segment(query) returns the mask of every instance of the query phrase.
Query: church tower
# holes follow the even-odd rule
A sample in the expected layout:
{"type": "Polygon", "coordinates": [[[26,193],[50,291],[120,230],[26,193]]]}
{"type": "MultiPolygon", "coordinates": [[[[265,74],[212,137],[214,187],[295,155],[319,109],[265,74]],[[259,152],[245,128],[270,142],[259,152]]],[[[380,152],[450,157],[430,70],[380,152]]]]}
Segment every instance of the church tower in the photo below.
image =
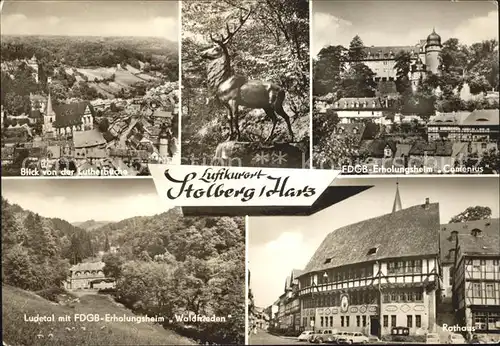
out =
{"type": "Polygon", "coordinates": [[[438,71],[439,65],[439,57],[441,50],[442,45],[441,44],[441,37],[436,33],[434,29],[433,31],[427,38],[425,49],[425,62],[426,68],[428,72],[432,72],[434,74],[438,74],[439,70],[438,71]]]}
{"type": "Polygon", "coordinates": [[[393,206],[392,213],[402,210],[402,204],[400,195],[399,190],[399,184],[397,181],[396,186],[396,193],[394,202],[393,206]]]}
{"type": "Polygon", "coordinates": [[[53,132],[53,123],[55,120],[56,116],[54,111],[53,111],[51,98],[50,89],[47,100],[47,103],[44,116],[43,133],[48,133],[53,132]]]}
{"type": "Polygon", "coordinates": [[[169,157],[169,140],[170,138],[168,129],[166,125],[163,125],[158,136],[159,140],[159,154],[161,162],[165,163],[166,162],[168,157],[169,157]]]}

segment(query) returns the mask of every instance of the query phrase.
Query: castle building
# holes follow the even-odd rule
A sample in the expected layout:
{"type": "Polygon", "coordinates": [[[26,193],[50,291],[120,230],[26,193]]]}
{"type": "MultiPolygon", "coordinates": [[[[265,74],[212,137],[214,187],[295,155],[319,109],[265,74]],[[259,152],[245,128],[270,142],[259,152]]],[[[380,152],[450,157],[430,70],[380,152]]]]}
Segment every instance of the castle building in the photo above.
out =
{"type": "Polygon", "coordinates": [[[467,326],[470,330],[474,328],[476,333],[500,334],[500,239],[499,218],[466,222],[454,225],[451,232],[455,231],[454,238],[454,261],[452,273],[453,291],[453,303],[459,325],[467,326]]]}
{"type": "Polygon", "coordinates": [[[419,80],[424,78],[429,71],[435,74],[439,74],[439,55],[442,47],[441,42],[441,37],[434,31],[425,39],[420,40],[415,46],[377,46],[365,47],[366,56],[361,62],[368,66],[375,74],[375,81],[384,81],[395,80],[397,76],[396,63],[396,57],[399,52],[403,51],[409,53],[411,57],[411,68],[409,74],[409,79],[411,80],[413,89],[417,87],[419,80]]]}
{"type": "Polygon", "coordinates": [[[438,274],[439,238],[439,205],[426,199],[424,204],[402,209],[398,189],[392,212],[387,214],[343,227],[328,234],[308,263],[304,271],[298,278],[299,283],[298,294],[301,305],[301,328],[315,330],[334,329],[380,336],[391,335],[396,327],[406,327],[411,335],[421,335],[436,330],[436,292],[439,288],[438,274]]]}

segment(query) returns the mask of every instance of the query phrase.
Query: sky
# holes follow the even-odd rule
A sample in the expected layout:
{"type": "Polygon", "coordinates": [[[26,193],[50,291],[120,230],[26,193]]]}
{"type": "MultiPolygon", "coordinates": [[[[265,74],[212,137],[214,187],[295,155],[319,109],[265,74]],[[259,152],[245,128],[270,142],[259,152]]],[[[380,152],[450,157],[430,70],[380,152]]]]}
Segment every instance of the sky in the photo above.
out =
{"type": "Polygon", "coordinates": [[[150,216],[162,213],[171,208],[159,198],[152,179],[135,179],[2,179],[2,196],[12,203],[18,204],[25,209],[35,212],[45,217],[55,217],[63,219],[69,222],[81,222],[92,219],[98,221],[118,221],[137,216],[150,216]]]}
{"type": "Polygon", "coordinates": [[[163,37],[174,42],[178,41],[179,10],[177,1],[84,1],[76,0],[64,1],[60,0],[52,1],[46,1],[36,0],[32,1],[6,0],[2,6],[1,15],[1,35],[57,35],[80,36],[116,36],[163,37]]]}
{"type": "Polygon", "coordinates": [[[414,45],[421,39],[426,39],[434,28],[441,37],[443,42],[450,38],[458,38],[461,43],[469,44],[492,38],[498,39],[498,5],[496,1],[475,0],[469,1],[452,1],[448,0],[428,1],[353,1],[313,1],[312,12],[312,53],[315,57],[324,45],[341,45],[348,47],[350,42],[355,35],[359,35],[366,46],[395,46],[414,45]]]}
{"type": "MultiPolygon", "coordinates": [[[[250,217],[248,227],[248,260],[251,277],[250,285],[256,306],[266,307],[274,303],[284,291],[286,277],[290,275],[292,269],[303,269],[328,233],[344,226],[392,212],[396,188],[396,178],[379,178],[353,179],[336,179],[335,184],[350,185],[374,185],[374,187],[310,216],[298,217],[250,217]]],[[[499,177],[472,177],[408,178],[399,178],[399,189],[403,208],[425,203],[425,198],[429,198],[431,203],[439,202],[441,223],[448,223],[450,219],[470,206],[489,206],[492,210],[492,217],[499,217],[499,177]]]]}

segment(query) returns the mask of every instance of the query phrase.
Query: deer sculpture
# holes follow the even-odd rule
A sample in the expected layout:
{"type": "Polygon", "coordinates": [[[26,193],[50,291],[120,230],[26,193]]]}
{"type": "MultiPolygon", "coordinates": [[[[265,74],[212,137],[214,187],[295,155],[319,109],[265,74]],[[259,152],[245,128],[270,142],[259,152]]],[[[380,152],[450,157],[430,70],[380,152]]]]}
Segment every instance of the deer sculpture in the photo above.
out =
{"type": "Polygon", "coordinates": [[[271,131],[265,141],[269,141],[273,136],[278,120],[277,114],[285,120],[292,143],[294,141],[294,137],[291,125],[290,118],[283,108],[283,103],[285,99],[285,92],[282,87],[269,82],[258,80],[249,80],[244,76],[236,74],[233,70],[231,64],[231,56],[228,49],[228,44],[235,35],[243,26],[252,13],[252,9],[244,16],[240,14],[238,26],[232,30],[226,22],[226,36],[220,33],[220,38],[216,38],[210,33],[210,39],[215,45],[211,48],[207,49],[201,53],[201,58],[208,60],[207,68],[208,76],[208,84],[214,93],[214,98],[220,102],[227,109],[230,134],[229,140],[240,140],[239,117],[239,107],[242,106],[253,109],[263,109],[267,117],[271,119],[273,124],[271,131]]]}

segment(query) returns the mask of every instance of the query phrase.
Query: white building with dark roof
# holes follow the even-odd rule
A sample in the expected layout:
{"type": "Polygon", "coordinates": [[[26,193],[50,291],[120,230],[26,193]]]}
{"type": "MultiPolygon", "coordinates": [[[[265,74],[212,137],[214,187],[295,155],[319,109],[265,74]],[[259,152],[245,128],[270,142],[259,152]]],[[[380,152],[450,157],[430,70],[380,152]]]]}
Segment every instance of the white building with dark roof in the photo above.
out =
{"type": "Polygon", "coordinates": [[[431,119],[427,125],[428,137],[429,140],[446,140],[466,142],[497,142],[499,138],[499,109],[484,109],[471,112],[441,113],[431,119]]]}
{"type": "Polygon", "coordinates": [[[383,120],[383,111],[389,108],[388,100],[383,100],[376,97],[369,97],[357,98],[345,97],[334,102],[332,108],[337,114],[340,119],[340,122],[344,124],[353,122],[357,122],[361,119],[371,119],[376,123],[381,123],[383,120]]]}
{"type": "Polygon", "coordinates": [[[335,329],[344,331],[361,332],[367,335],[383,336],[392,334],[397,327],[407,328],[411,335],[422,335],[436,329],[436,292],[439,287],[439,205],[426,199],[424,204],[402,209],[398,190],[392,213],[391,213],[343,227],[328,234],[298,278],[299,283],[298,294],[301,304],[301,328],[314,330],[335,329]]]}
{"type": "Polygon", "coordinates": [[[115,284],[114,280],[105,277],[103,269],[105,265],[104,262],[85,262],[74,265],[70,268],[70,275],[66,281],[65,288],[69,290],[94,289],[100,289],[113,288],[115,284]]]}

